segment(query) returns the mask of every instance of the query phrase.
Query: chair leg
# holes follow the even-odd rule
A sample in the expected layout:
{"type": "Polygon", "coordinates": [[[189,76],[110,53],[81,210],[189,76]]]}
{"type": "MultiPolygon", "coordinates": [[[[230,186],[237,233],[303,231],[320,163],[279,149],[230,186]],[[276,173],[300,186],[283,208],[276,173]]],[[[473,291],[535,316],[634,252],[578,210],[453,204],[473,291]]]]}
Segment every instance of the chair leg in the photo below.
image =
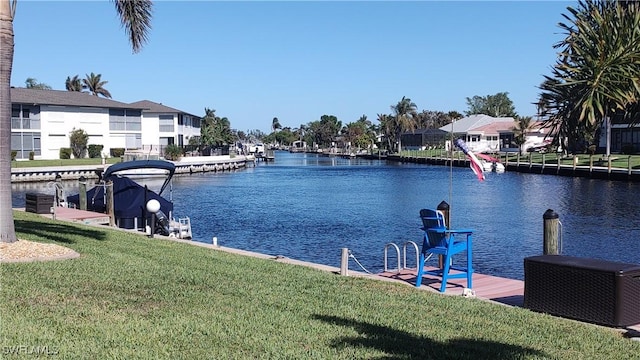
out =
{"type": "Polygon", "coordinates": [[[471,236],[469,236],[467,242],[467,288],[472,289],[472,277],[473,273],[472,256],[472,240],[471,236]]]}
{"type": "Polygon", "coordinates": [[[424,253],[421,253],[419,262],[418,267],[418,269],[416,277],[416,287],[420,287],[421,285],[423,275],[424,271],[424,267],[425,259],[424,253]]]}
{"type": "Polygon", "coordinates": [[[447,281],[450,269],[451,261],[451,255],[447,254],[445,258],[444,269],[443,267],[442,274],[442,281],[440,289],[440,292],[443,293],[445,292],[446,288],[447,281]]]}

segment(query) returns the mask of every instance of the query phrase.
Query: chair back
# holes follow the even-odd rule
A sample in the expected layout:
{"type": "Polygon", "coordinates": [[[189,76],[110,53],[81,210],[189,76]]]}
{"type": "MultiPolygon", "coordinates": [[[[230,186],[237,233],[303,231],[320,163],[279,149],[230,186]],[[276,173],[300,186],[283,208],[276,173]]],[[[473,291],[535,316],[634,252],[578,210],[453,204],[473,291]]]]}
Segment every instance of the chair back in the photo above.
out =
{"type": "Polygon", "coordinates": [[[423,228],[422,228],[425,232],[428,242],[429,247],[446,246],[445,235],[442,233],[438,233],[433,231],[429,231],[429,229],[446,229],[444,215],[441,211],[437,210],[429,209],[420,209],[420,216],[423,224],[423,228]]]}

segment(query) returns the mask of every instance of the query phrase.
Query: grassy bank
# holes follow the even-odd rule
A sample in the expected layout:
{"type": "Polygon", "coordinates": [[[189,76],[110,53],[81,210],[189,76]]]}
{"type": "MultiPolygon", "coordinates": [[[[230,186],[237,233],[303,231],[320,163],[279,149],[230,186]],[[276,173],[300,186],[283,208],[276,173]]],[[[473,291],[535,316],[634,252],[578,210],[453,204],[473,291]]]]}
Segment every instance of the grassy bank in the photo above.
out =
{"type": "Polygon", "coordinates": [[[16,226],[20,238],[36,241],[57,243],[74,249],[82,255],[79,259],[44,263],[2,264],[0,293],[1,343],[4,359],[16,346],[43,347],[65,358],[168,358],[251,359],[255,358],[322,359],[435,359],[610,359],[633,359],[640,353],[640,343],[625,339],[616,331],[481,301],[421,291],[409,286],[359,278],[345,277],[308,268],[248,257],[122,232],[46,220],[34,214],[15,212],[16,226]]]}
{"type": "MultiPolygon", "coordinates": [[[[102,158],[83,158],[81,159],[67,159],[45,160],[11,161],[11,168],[47,167],[52,166],[73,166],[96,165],[102,165],[102,158]]],[[[106,163],[113,164],[121,161],[120,157],[112,157],[106,159],[106,163]]]]}

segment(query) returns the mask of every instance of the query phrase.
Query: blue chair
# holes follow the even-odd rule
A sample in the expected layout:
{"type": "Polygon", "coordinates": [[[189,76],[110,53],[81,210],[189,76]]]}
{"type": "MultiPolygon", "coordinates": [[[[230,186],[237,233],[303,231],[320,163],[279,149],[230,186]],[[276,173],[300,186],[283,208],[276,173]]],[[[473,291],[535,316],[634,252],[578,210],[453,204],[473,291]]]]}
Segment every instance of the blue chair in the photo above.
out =
{"type": "Polygon", "coordinates": [[[428,275],[437,276],[442,278],[440,292],[444,292],[446,288],[447,279],[462,278],[467,278],[467,288],[472,289],[472,276],[473,272],[472,261],[472,230],[465,229],[459,230],[453,230],[447,229],[442,211],[427,209],[421,209],[420,214],[423,223],[424,237],[418,267],[416,283],[416,287],[420,287],[424,275],[428,275]],[[425,270],[425,262],[429,254],[443,255],[443,268],[432,270],[425,270]],[[452,265],[452,255],[466,251],[466,266],[458,266],[452,265]],[[460,273],[450,274],[451,270],[459,271],[460,273]]]}

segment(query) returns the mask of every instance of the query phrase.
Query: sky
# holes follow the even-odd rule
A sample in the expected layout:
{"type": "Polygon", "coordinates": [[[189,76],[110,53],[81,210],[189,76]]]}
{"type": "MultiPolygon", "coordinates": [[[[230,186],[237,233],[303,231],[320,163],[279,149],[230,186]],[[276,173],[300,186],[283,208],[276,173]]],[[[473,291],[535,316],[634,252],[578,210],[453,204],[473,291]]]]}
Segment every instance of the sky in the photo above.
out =
{"type": "Polygon", "coordinates": [[[577,1],[302,1],[155,1],[149,41],[139,53],[134,54],[111,1],[43,1],[19,0],[14,21],[15,45],[11,86],[23,87],[28,77],[63,91],[66,76],[100,74],[114,100],[127,103],[143,100],[151,100],[194,115],[203,116],[205,108],[215,109],[218,116],[229,118],[232,128],[246,132],[256,129],[270,134],[273,117],[277,117],[283,127],[297,128],[325,115],[334,115],[344,124],[357,121],[363,114],[376,124],[377,114],[388,114],[403,96],[411,99],[419,110],[464,112],[469,109],[465,98],[507,92],[520,116],[536,116],[535,105],[544,75],[549,75],[558,55],[553,45],[564,38],[559,25],[569,6],[577,6],[577,1]]]}

